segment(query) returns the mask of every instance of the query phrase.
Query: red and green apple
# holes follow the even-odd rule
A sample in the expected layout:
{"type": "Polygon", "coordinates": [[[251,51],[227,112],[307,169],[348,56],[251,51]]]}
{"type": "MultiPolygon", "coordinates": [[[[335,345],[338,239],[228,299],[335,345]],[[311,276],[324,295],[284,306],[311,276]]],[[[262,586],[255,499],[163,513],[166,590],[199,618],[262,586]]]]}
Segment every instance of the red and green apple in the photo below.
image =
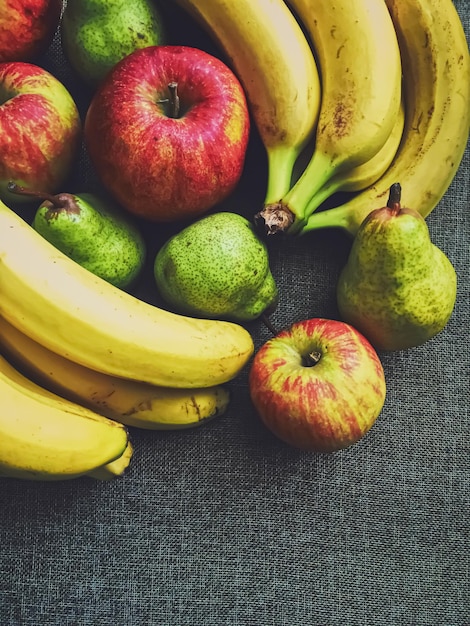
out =
{"type": "Polygon", "coordinates": [[[0,62],[11,61],[34,61],[38,56],[46,51],[52,41],[59,24],[62,10],[62,0],[1,0],[0,5],[0,62]]]}
{"type": "Polygon", "coordinates": [[[250,121],[245,94],[237,77],[224,62],[200,49],[191,46],[149,46],[133,52],[114,66],[96,92],[88,109],[85,122],[85,140],[90,157],[103,184],[119,203],[132,213],[150,220],[162,222],[193,218],[206,212],[231,194],[238,183],[243,170],[250,129],[250,121]]]}
{"type": "Polygon", "coordinates": [[[354,328],[344,322],[321,318],[313,318],[295,323],[289,328],[281,331],[263,345],[255,354],[249,374],[249,390],[252,401],[263,423],[278,438],[297,448],[310,451],[331,452],[346,448],[359,441],[373,426],[384,405],[386,393],[386,386],[383,368],[377,353],[367,339],[354,328]]]}
{"type": "Polygon", "coordinates": [[[71,95],[62,83],[48,71],[34,64],[23,62],[0,62],[0,198],[7,202],[18,202],[21,197],[8,193],[7,186],[10,180],[23,187],[41,189],[53,193],[57,191],[69,174],[80,143],[81,135],[81,124],[78,109],[71,95]]]}

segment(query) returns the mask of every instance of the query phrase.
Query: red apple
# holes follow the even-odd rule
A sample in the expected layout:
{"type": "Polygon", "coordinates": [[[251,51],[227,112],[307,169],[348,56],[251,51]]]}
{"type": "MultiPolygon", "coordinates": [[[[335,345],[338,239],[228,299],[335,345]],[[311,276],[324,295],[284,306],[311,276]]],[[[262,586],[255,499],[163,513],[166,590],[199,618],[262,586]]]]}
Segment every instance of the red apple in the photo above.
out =
{"type": "Polygon", "coordinates": [[[62,8],[62,0],[1,0],[0,5],[0,62],[11,61],[32,61],[39,55],[45,52],[51,43],[59,24],[62,8]]]}
{"type": "Polygon", "coordinates": [[[10,179],[22,186],[53,192],[57,191],[70,172],[71,166],[78,149],[81,136],[81,124],[78,110],[72,97],[60,81],[44,69],[33,64],[22,62],[0,63],[0,198],[8,203],[21,201],[21,196],[14,196],[7,191],[7,185],[10,179]]]}
{"type": "Polygon", "coordinates": [[[151,46],[132,53],[115,65],[95,94],[86,115],[85,138],[90,157],[103,183],[120,204],[136,215],[155,221],[166,222],[199,216],[227,197],[234,189],[242,175],[249,134],[249,116],[244,92],[236,76],[223,62],[202,50],[186,46],[151,46]]]}
{"type": "Polygon", "coordinates": [[[266,427],[282,440],[295,447],[309,451],[330,452],[346,448],[360,440],[371,428],[381,411],[385,400],[386,389],[384,373],[379,357],[367,339],[351,326],[343,322],[319,318],[314,318],[295,323],[290,328],[280,332],[262,346],[255,355],[249,374],[249,390],[254,405],[266,427]]]}

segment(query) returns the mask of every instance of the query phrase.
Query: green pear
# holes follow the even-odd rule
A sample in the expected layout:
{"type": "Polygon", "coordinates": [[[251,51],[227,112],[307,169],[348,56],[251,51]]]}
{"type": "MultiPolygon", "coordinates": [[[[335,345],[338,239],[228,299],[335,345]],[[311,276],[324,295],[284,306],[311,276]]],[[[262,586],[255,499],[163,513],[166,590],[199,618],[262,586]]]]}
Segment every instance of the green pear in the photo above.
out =
{"type": "Polygon", "coordinates": [[[64,10],[61,25],[61,40],[64,53],[70,65],[82,79],[93,87],[97,86],[112,67],[123,58],[137,49],[165,43],[166,32],[160,11],[154,0],[68,0],[64,10]]]}
{"type": "Polygon", "coordinates": [[[163,299],[178,312],[208,318],[222,318],[240,322],[252,320],[275,309],[278,297],[278,290],[270,269],[267,247],[257,235],[252,224],[242,216],[229,212],[220,212],[205,217],[193,223],[171,237],[160,249],[155,258],[154,273],[157,286],[163,299]]]}
{"type": "Polygon", "coordinates": [[[119,208],[95,194],[87,193],[76,194],[62,193],[54,195],[26,189],[10,183],[8,189],[12,192],[43,199],[33,218],[32,227],[58,249],[91,272],[118,287],[124,289],[132,285],[141,273],[145,262],[146,246],[142,235],[132,220],[119,208]]]}
{"type": "Polygon", "coordinates": [[[456,301],[457,279],[455,270],[448,258],[431,240],[427,224],[418,211],[400,206],[401,187],[398,183],[391,187],[387,206],[373,211],[367,216],[359,228],[353,242],[347,262],[340,274],[337,286],[337,302],[341,317],[364,334],[378,350],[402,350],[423,344],[442,330],[450,318],[456,301]]]}

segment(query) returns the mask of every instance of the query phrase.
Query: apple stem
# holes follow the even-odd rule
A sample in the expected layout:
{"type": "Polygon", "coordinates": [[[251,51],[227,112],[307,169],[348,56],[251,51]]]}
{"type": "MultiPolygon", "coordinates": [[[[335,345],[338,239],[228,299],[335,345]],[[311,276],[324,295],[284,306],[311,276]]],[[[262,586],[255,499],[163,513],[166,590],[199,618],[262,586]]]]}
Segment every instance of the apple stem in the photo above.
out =
{"type": "Polygon", "coordinates": [[[170,96],[169,100],[170,104],[170,117],[175,118],[179,117],[180,107],[180,100],[177,91],[178,83],[175,81],[173,81],[168,84],[168,88],[170,96]]]}
{"type": "Polygon", "coordinates": [[[394,214],[398,214],[401,207],[400,203],[401,199],[401,186],[398,182],[391,185],[389,193],[389,197],[387,203],[387,207],[391,209],[394,214]]]}
{"type": "Polygon", "coordinates": [[[62,204],[56,196],[47,192],[31,190],[21,186],[10,180],[6,188],[11,192],[20,195],[30,196],[42,200],[46,200],[52,203],[54,207],[60,208],[62,204]]]}
{"type": "Polygon", "coordinates": [[[322,354],[320,351],[314,350],[303,356],[303,365],[306,367],[310,367],[314,366],[320,361],[322,354]]]}

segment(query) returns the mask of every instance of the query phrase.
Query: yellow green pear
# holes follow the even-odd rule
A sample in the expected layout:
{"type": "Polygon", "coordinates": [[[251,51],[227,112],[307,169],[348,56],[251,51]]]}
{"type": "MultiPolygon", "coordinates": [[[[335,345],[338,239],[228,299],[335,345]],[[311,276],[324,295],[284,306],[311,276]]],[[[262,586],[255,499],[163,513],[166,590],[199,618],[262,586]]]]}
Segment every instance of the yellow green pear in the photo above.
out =
{"type": "Polygon", "coordinates": [[[274,310],[277,304],[278,290],[270,268],[267,247],[256,233],[253,225],[241,215],[229,212],[219,212],[205,217],[193,223],[171,237],[158,251],[154,264],[154,273],[157,286],[162,297],[172,308],[181,313],[213,319],[220,318],[240,322],[253,320],[274,310]]]}
{"type": "Polygon", "coordinates": [[[441,331],[446,325],[454,309],[457,292],[457,278],[455,270],[449,259],[431,240],[427,223],[417,211],[401,206],[401,186],[397,183],[391,187],[387,206],[372,211],[361,224],[353,242],[347,262],[340,274],[337,286],[337,304],[342,319],[355,327],[369,339],[377,350],[401,350],[421,345],[441,331]]]}

